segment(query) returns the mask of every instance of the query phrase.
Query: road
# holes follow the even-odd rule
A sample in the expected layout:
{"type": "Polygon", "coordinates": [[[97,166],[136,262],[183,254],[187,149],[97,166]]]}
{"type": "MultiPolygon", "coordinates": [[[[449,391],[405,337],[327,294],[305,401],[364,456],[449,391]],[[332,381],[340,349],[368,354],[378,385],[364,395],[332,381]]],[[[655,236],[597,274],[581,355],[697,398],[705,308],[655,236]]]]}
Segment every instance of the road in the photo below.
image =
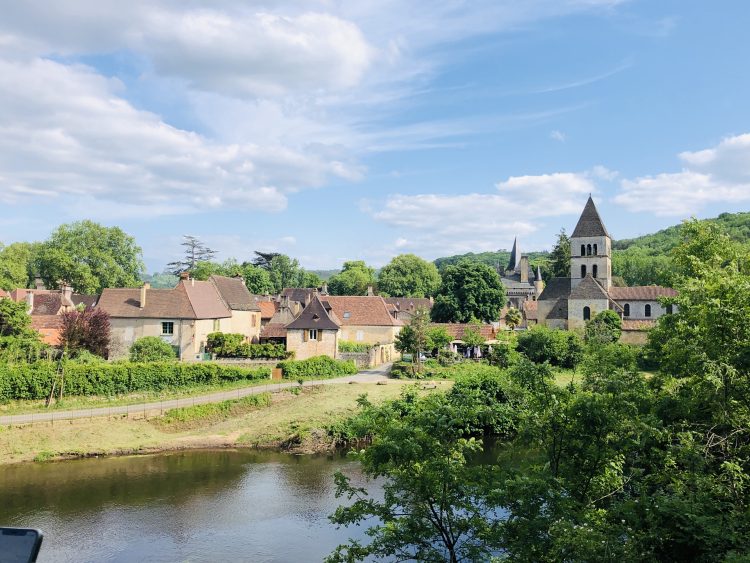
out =
{"type": "MultiPolygon", "coordinates": [[[[145,416],[155,413],[161,413],[169,409],[212,403],[241,398],[246,396],[268,392],[277,392],[300,385],[296,382],[270,383],[266,385],[258,385],[217,392],[191,397],[129,405],[60,411],[55,410],[25,414],[0,416],[0,425],[14,425],[61,421],[82,418],[107,417],[115,415],[126,416],[141,414],[145,416]]],[[[384,364],[375,368],[361,371],[355,375],[330,379],[304,381],[303,386],[331,385],[355,383],[372,383],[385,380],[391,364],[384,364]]]]}

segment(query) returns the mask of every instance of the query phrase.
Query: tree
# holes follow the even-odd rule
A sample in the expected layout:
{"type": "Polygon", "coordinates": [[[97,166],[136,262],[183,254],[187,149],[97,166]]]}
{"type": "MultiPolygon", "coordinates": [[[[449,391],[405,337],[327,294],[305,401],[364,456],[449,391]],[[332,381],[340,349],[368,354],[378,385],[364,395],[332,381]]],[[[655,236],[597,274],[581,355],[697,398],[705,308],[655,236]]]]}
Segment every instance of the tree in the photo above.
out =
{"type": "Polygon", "coordinates": [[[155,273],[150,275],[146,275],[142,278],[144,282],[149,282],[152,288],[159,289],[170,289],[175,287],[179,281],[178,277],[168,272],[163,272],[159,273],[155,273]]]}
{"type": "Polygon", "coordinates": [[[86,350],[95,355],[106,358],[108,354],[110,341],[110,322],[109,315],[102,309],[90,309],[76,310],[63,313],[61,317],[60,346],[74,356],[81,350],[86,350]]]}
{"type": "Polygon", "coordinates": [[[434,327],[427,330],[427,348],[434,350],[440,350],[446,348],[452,340],[452,336],[448,332],[445,327],[434,327]]]}
{"type": "Polygon", "coordinates": [[[571,253],[570,240],[564,228],[558,235],[557,241],[550,254],[549,259],[549,264],[551,277],[561,277],[566,278],[570,276],[571,258],[571,253]]]}
{"type": "Polygon", "coordinates": [[[472,324],[464,329],[461,339],[465,345],[469,348],[473,348],[481,345],[485,343],[485,339],[482,335],[480,326],[477,324],[472,324]]]}
{"type": "Polygon", "coordinates": [[[257,267],[270,271],[272,268],[273,260],[277,257],[282,256],[282,254],[274,252],[269,252],[253,251],[256,256],[251,262],[251,264],[257,267]]]}
{"type": "Polygon", "coordinates": [[[32,271],[34,267],[34,257],[39,244],[17,242],[4,247],[0,243],[0,289],[10,290],[18,288],[23,288],[27,287],[33,275],[32,271]]]}
{"type": "Polygon", "coordinates": [[[274,288],[270,275],[268,271],[257,266],[255,266],[249,263],[244,263],[241,268],[241,271],[245,284],[250,292],[254,294],[260,295],[273,292],[274,288]]]}
{"type": "Polygon", "coordinates": [[[403,254],[392,259],[390,263],[383,267],[378,277],[378,286],[380,294],[397,297],[413,297],[422,298],[435,295],[440,285],[441,279],[436,266],[432,263],[424,260],[413,254],[403,254]]]}
{"type": "Polygon", "coordinates": [[[31,326],[31,319],[27,311],[27,304],[24,302],[15,302],[10,299],[4,298],[0,298],[0,337],[16,337],[25,335],[32,331],[31,326]]]}
{"type": "Polygon", "coordinates": [[[47,287],[56,288],[61,280],[70,284],[77,293],[99,294],[104,287],[134,287],[139,285],[144,268],[141,248],[136,245],[135,239],[116,227],[106,227],[90,221],[83,221],[62,225],[55,230],[47,241],[41,244],[36,259],[36,266],[47,287]]]}
{"type": "Polygon", "coordinates": [[[170,272],[176,275],[186,271],[192,272],[198,262],[210,262],[216,253],[202,242],[199,238],[191,235],[183,235],[183,242],[180,244],[185,248],[183,259],[171,262],[167,264],[170,272]]]}
{"type": "Polygon", "coordinates": [[[24,301],[18,303],[6,298],[0,298],[0,359],[6,362],[31,362],[40,358],[45,347],[41,341],[39,333],[31,328],[31,319],[27,312],[27,305],[24,301]]]}
{"type": "Polygon", "coordinates": [[[509,326],[512,330],[522,323],[522,315],[520,311],[514,307],[508,308],[508,310],[504,318],[506,325],[509,326]]]}
{"type": "Polygon", "coordinates": [[[427,348],[428,344],[429,318],[429,313],[426,308],[419,307],[415,310],[408,325],[402,328],[395,340],[395,347],[399,352],[412,354],[413,370],[415,374],[422,371],[421,356],[421,352],[427,348]]]}
{"type": "Polygon", "coordinates": [[[616,342],[619,340],[622,330],[622,321],[619,315],[615,311],[609,310],[603,310],[586,323],[585,338],[588,343],[605,344],[616,342]]]}
{"type": "Polygon", "coordinates": [[[505,291],[498,275],[489,265],[468,261],[462,261],[455,265],[447,266],[443,272],[441,285],[431,313],[434,321],[439,322],[468,322],[473,319],[479,319],[485,322],[490,322],[498,320],[500,312],[505,303],[505,291]]]}
{"type": "Polygon", "coordinates": [[[152,336],[147,336],[136,340],[130,349],[130,362],[147,362],[170,361],[178,359],[176,353],[172,346],[158,337],[152,336]]]}
{"type": "Polygon", "coordinates": [[[364,261],[348,261],[344,263],[342,271],[338,274],[331,277],[328,283],[330,291],[332,295],[365,295],[369,287],[375,285],[375,270],[366,265],[364,261]]]}

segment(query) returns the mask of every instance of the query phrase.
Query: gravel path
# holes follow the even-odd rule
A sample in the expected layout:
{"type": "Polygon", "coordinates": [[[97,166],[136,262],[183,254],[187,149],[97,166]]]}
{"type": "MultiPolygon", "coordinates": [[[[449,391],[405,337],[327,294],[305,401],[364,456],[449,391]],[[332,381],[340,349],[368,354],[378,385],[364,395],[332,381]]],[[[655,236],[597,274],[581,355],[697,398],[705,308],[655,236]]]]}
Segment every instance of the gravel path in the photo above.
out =
{"type": "MultiPolygon", "coordinates": [[[[246,396],[268,392],[274,393],[290,388],[300,386],[295,382],[272,383],[265,385],[258,385],[190,397],[121,406],[105,407],[59,411],[55,410],[25,414],[0,416],[0,425],[8,425],[31,424],[39,422],[51,422],[81,418],[106,417],[114,415],[123,415],[127,416],[141,414],[145,415],[156,412],[162,413],[169,409],[212,403],[241,398],[246,396]]],[[[387,380],[390,364],[385,364],[373,369],[362,371],[355,375],[330,379],[305,381],[303,386],[347,384],[351,382],[362,383],[370,383],[387,380]]]]}

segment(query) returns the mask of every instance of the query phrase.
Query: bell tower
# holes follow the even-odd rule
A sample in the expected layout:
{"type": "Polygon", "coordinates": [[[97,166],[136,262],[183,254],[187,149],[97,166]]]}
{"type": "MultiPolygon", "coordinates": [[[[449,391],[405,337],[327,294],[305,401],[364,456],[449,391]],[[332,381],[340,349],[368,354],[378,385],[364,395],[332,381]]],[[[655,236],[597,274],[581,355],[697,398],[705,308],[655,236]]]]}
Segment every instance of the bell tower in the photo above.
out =
{"type": "Polygon", "coordinates": [[[611,238],[603,223],[591,195],[588,200],[570,239],[571,247],[571,288],[576,287],[589,274],[598,281],[604,289],[608,291],[612,284],[611,255],[611,238]]]}

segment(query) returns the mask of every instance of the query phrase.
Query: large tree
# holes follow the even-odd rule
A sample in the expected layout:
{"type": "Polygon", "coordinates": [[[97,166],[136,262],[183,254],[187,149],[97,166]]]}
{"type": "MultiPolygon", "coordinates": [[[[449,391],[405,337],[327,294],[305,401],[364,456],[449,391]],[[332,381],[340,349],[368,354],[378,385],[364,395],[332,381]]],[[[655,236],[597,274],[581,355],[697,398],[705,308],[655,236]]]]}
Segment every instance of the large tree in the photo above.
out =
{"type": "Polygon", "coordinates": [[[506,299],[505,290],[496,271],[491,267],[485,264],[464,260],[455,265],[447,266],[443,271],[442,282],[432,310],[432,318],[437,322],[469,322],[475,319],[485,322],[497,321],[506,299]]]}
{"type": "Polygon", "coordinates": [[[344,263],[341,273],[331,277],[328,282],[330,294],[337,295],[363,295],[367,292],[368,286],[375,286],[375,270],[366,265],[364,261],[348,261],[344,263]]]}
{"type": "Polygon", "coordinates": [[[60,332],[60,346],[74,356],[85,350],[100,357],[107,358],[109,349],[111,332],[109,315],[102,309],[90,309],[70,311],[62,314],[62,326],[60,332]]]}
{"type": "Polygon", "coordinates": [[[378,277],[379,294],[397,297],[416,297],[421,298],[435,295],[440,285],[441,279],[437,268],[432,262],[428,262],[413,254],[402,254],[392,259],[381,271],[378,277]]]}
{"type": "Polygon", "coordinates": [[[68,282],[77,293],[98,293],[105,287],[133,287],[139,285],[144,267],[141,248],[136,244],[135,239],[117,227],[106,227],[91,221],[83,221],[70,224],[63,224],[54,231],[48,240],[41,244],[36,260],[38,271],[48,287],[57,288],[60,281],[68,282]]]}
{"type": "Polygon", "coordinates": [[[183,241],[181,244],[184,248],[183,258],[169,263],[167,266],[170,272],[176,275],[186,271],[191,272],[199,262],[210,262],[217,252],[210,248],[197,237],[190,235],[183,235],[183,241]]]}
{"type": "Polygon", "coordinates": [[[561,277],[565,278],[570,277],[571,259],[571,252],[570,239],[566,233],[565,229],[562,229],[558,235],[556,243],[549,256],[549,265],[551,277],[561,277]]]}
{"type": "Polygon", "coordinates": [[[421,372],[422,367],[421,360],[421,352],[425,351],[430,344],[429,339],[429,311],[425,308],[417,308],[414,313],[408,325],[403,328],[396,337],[395,346],[399,352],[412,354],[412,364],[414,373],[421,372]]]}
{"type": "Polygon", "coordinates": [[[16,242],[4,247],[0,243],[0,289],[11,290],[17,288],[24,288],[28,286],[29,282],[33,276],[34,262],[34,258],[39,245],[36,243],[16,242]]]}

